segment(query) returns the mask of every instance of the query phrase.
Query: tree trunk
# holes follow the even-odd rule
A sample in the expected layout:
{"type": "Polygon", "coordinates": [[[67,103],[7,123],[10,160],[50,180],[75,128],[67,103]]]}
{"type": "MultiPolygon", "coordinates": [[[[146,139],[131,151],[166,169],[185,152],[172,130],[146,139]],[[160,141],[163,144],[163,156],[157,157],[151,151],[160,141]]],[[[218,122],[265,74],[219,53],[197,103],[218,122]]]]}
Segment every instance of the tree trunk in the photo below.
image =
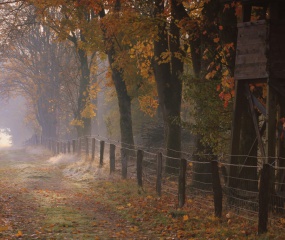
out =
{"type": "Polygon", "coordinates": [[[41,124],[42,130],[42,136],[47,137],[45,138],[50,138],[54,139],[57,138],[57,121],[55,113],[49,113],[47,117],[47,114],[45,118],[47,120],[41,124]]]}
{"type": "Polygon", "coordinates": [[[81,77],[79,89],[78,106],[77,112],[76,115],[76,119],[84,121],[83,122],[83,126],[81,126],[77,127],[77,131],[78,137],[85,136],[90,136],[91,134],[91,118],[82,117],[81,114],[82,112],[85,108],[89,101],[91,101],[90,96],[89,89],[90,91],[90,70],[88,64],[88,59],[86,51],[80,49],[78,50],[79,60],[80,58],[81,77]]]}
{"type": "MultiPolygon", "coordinates": [[[[154,41],[154,59],[153,63],[155,79],[156,81],[159,100],[163,115],[165,130],[165,142],[167,150],[166,168],[166,172],[171,173],[178,173],[181,154],[181,121],[180,117],[182,89],[182,82],[180,78],[183,71],[183,61],[174,55],[181,53],[180,46],[180,33],[179,29],[174,21],[178,19],[179,9],[177,1],[171,1],[171,7],[172,21],[171,19],[169,34],[167,28],[167,21],[160,18],[161,22],[158,26],[158,35],[157,40],[154,41]],[[166,62],[161,63],[163,54],[168,52],[170,52],[170,60],[166,62]]],[[[160,17],[164,10],[164,5],[162,0],[157,0],[155,3],[155,17],[160,17]]]]}
{"type": "Polygon", "coordinates": [[[122,74],[120,71],[115,68],[112,67],[114,62],[115,51],[112,48],[108,53],[108,58],[112,71],[112,77],[115,87],[117,95],[120,117],[120,129],[122,146],[125,147],[132,148],[134,144],[133,133],[132,123],[131,108],[131,99],[129,95],[128,94],[126,85],[123,79],[122,74]]]}
{"type": "MultiPolygon", "coordinates": [[[[131,99],[127,91],[127,87],[125,81],[124,81],[122,72],[118,69],[114,67],[116,52],[114,40],[115,36],[110,37],[106,36],[106,30],[107,32],[106,26],[102,23],[101,28],[103,32],[106,49],[107,54],[110,67],[112,71],[112,79],[114,83],[117,95],[118,100],[120,119],[120,123],[121,141],[123,147],[133,148],[134,144],[133,131],[132,121],[131,108],[131,99]]],[[[115,12],[118,13],[121,7],[120,0],[116,0],[114,8],[115,12]]],[[[104,8],[99,12],[100,18],[104,18],[106,14],[104,8]]]]}
{"type": "MultiPolygon", "coordinates": [[[[278,167],[283,168],[278,171],[278,178],[279,186],[278,191],[281,191],[283,194],[285,191],[285,169],[284,171],[285,165],[285,161],[283,160],[285,157],[285,137],[284,135],[282,140],[279,136],[278,143],[278,157],[280,158],[278,162],[278,167]]],[[[280,118],[281,118],[285,117],[285,97],[283,96],[279,96],[280,108],[280,118]]]]}
{"type": "MultiPolygon", "coordinates": [[[[212,60],[212,57],[214,57],[216,51],[215,46],[212,39],[213,35],[218,33],[218,29],[214,22],[216,22],[219,10],[219,0],[212,0],[206,3],[205,3],[202,11],[203,17],[204,26],[203,31],[207,31],[207,34],[201,34],[200,39],[196,39],[195,41],[191,41],[191,50],[198,51],[192,48],[197,47],[197,43],[200,43],[200,51],[198,52],[204,53],[206,49],[214,55],[205,59],[200,55],[193,55],[200,58],[200,64],[196,63],[198,62],[197,58],[194,62],[196,64],[193,66],[195,75],[200,77],[203,81],[208,71],[208,67],[212,60]],[[200,73],[196,72],[200,67],[200,73]],[[196,67],[199,66],[199,68],[196,67]]],[[[198,163],[195,163],[193,167],[194,171],[193,178],[193,185],[197,188],[201,189],[205,189],[209,188],[212,181],[211,170],[211,161],[214,156],[202,155],[205,154],[212,154],[212,149],[210,145],[206,146],[202,141],[202,134],[197,134],[195,141],[195,145],[194,160],[198,163]]],[[[205,110],[200,106],[204,104],[198,100],[196,103],[197,105],[197,115],[205,115],[201,113],[205,110]]]]}
{"type": "MultiPolygon", "coordinates": [[[[208,68],[213,60],[218,55],[217,48],[217,44],[214,43],[213,38],[218,35],[220,37],[220,41],[223,45],[232,43],[235,47],[237,31],[236,28],[236,18],[234,8],[226,9],[220,5],[220,1],[216,0],[212,0],[204,4],[203,10],[202,12],[204,25],[203,31],[207,32],[207,34],[200,34],[201,40],[198,37],[190,42],[191,48],[191,53],[194,52],[193,67],[196,77],[200,76],[203,79],[208,72],[208,68]],[[199,52],[203,53],[205,50],[213,54],[204,59],[200,58],[199,52]],[[197,43],[200,43],[201,50],[197,52],[197,43]],[[223,26],[223,30],[219,30],[219,25],[223,26]],[[200,66],[200,74],[198,71],[200,66]],[[199,60],[202,62],[199,64],[199,60]]],[[[204,187],[211,182],[211,175],[203,175],[203,173],[211,173],[211,164],[199,164],[199,163],[194,166],[196,174],[193,175],[193,178],[195,186],[201,188],[203,185],[196,183],[202,182],[206,183],[204,187]]],[[[201,141],[203,136],[198,135],[196,139],[196,149],[197,153],[203,153],[212,154],[211,146],[206,146],[201,141]]],[[[226,57],[227,67],[232,76],[234,71],[235,54],[235,48],[229,49],[229,53],[226,57]]],[[[208,157],[203,157],[200,155],[195,155],[195,160],[199,162],[208,162],[212,159],[208,157]]],[[[199,116],[199,110],[201,113],[205,110],[201,107],[199,107],[202,103],[197,102],[197,110],[199,116]]],[[[218,75],[223,75],[219,72],[216,77],[217,78],[209,81],[216,81],[217,85],[221,83],[218,75]]]]}
{"type": "MultiPolygon", "coordinates": [[[[255,129],[253,123],[252,117],[249,110],[246,108],[242,115],[241,120],[241,134],[240,155],[247,156],[249,157],[240,157],[239,162],[241,166],[241,170],[239,172],[239,176],[236,178],[240,179],[237,187],[245,190],[252,191],[258,191],[258,178],[256,168],[251,166],[257,166],[257,159],[258,141],[256,141],[256,134],[255,129]]],[[[248,106],[248,102],[244,102],[244,106],[248,106]]]]}

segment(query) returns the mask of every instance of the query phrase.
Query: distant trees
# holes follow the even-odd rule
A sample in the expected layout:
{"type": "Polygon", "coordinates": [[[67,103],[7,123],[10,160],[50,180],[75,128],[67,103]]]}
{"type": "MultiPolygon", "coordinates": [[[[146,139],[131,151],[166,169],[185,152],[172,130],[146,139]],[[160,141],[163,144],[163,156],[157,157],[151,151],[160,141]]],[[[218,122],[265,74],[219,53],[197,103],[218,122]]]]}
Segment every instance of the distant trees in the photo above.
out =
{"type": "Polygon", "coordinates": [[[49,28],[56,35],[57,40],[68,41],[72,44],[77,55],[77,61],[80,73],[80,77],[77,100],[77,108],[74,114],[73,124],[76,128],[78,137],[79,136],[91,135],[91,118],[95,116],[95,111],[94,106],[91,101],[90,89],[92,80],[91,79],[91,69],[95,60],[96,54],[98,47],[96,43],[90,41],[90,37],[93,40],[97,38],[90,36],[89,31],[93,33],[94,22],[97,21],[92,11],[91,11],[83,5],[81,5],[70,2],[70,4],[63,4],[59,2],[30,1],[35,7],[37,14],[37,19],[42,22],[42,24],[49,28]]]}
{"type": "Polygon", "coordinates": [[[114,27],[113,22],[115,19],[119,21],[121,12],[121,0],[115,0],[113,8],[108,8],[108,15],[104,6],[102,4],[99,14],[101,20],[100,24],[103,34],[103,36],[105,51],[108,57],[108,60],[111,71],[111,77],[114,84],[116,90],[119,108],[121,141],[122,141],[123,147],[126,143],[129,147],[134,145],[133,130],[132,118],[131,109],[131,98],[129,94],[127,89],[127,85],[124,79],[124,70],[116,65],[116,57],[118,56],[117,52],[121,50],[121,44],[117,42],[119,37],[116,31],[112,29],[114,27]],[[107,18],[111,15],[110,19],[107,18]],[[108,20],[112,20],[109,23],[108,20]]]}
{"type": "Polygon", "coordinates": [[[233,68],[234,64],[235,14],[233,5],[226,8],[217,0],[205,1],[166,1],[162,0],[148,1],[119,0],[101,1],[97,0],[71,1],[58,1],[28,0],[10,4],[6,1],[5,10],[16,9],[20,11],[21,20],[12,17],[5,25],[6,36],[12,36],[13,28],[23,35],[15,43],[9,42],[10,48],[3,49],[11,72],[17,73],[17,79],[25,74],[32,92],[34,115],[42,129],[44,135],[56,136],[64,124],[73,119],[72,123],[76,128],[78,136],[91,135],[91,122],[97,112],[94,99],[99,88],[95,78],[99,71],[97,65],[98,61],[107,59],[109,64],[109,74],[101,84],[114,88],[118,99],[121,142],[134,145],[132,114],[131,106],[136,98],[144,112],[153,115],[158,111],[162,112],[165,134],[165,145],[169,158],[166,162],[170,172],[178,167],[178,162],[171,159],[181,157],[181,103],[192,103],[192,112],[200,150],[215,153],[228,139],[231,110],[225,109],[222,103],[229,104],[233,96],[233,68]],[[25,68],[25,72],[15,68],[17,61],[25,68]],[[31,14],[27,14],[27,9],[32,9],[31,14]]]}
{"type": "MultiPolygon", "coordinates": [[[[62,105],[68,105],[65,100],[70,98],[62,98],[63,90],[67,88],[62,85],[67,77],[71,80],[70,76],[74,73],[73,78],[76,79],[76,69],[77,64],[74,58],[74,53],[70,50],[70,46],[65,42],[59,43],[56,39],[56,35],[48,27],[36,22],[35,10],[33,6],[28,6],[23,3],[17,2],[23,8],[18,10],[18,5],[12,7],[7,3],[6,8],[7,14],[14,10],[18,17],[17,21],[10,19],[11,21],[6,20],[5,26],[10,29],[1,28],[3,38],[1,42],[2,49],[1,54],[2,70],[1,83],[1,96],[22,94],[24,96],[28,105],[27,122],[32,125],[36,133],[41,134],[46,137],[55,138],[59,136],[60,132],[61,121],[67,117],[71,122],[70,115],[72,111],[71,107],[66,108],[62,105]],[[71,65],[66,64],[71,62],[71,65]]],[[[76,88],[76,83],[72,86],[76,88]]]]}
{"type": "Polygon", "coordinates": [[[55,37],[49,29],[42,25],[35,23],[29,27],[29,33],[23,33],[22,37],[18,39],[14,39],[5,50],[5,62],[3,66],[6,74],[3,77],[2,84],[2,88],[14,93],[17,92],[25,96],[29,103],[29,117],[30,121],[38,124],[40,129],[36,130],[46,137],[55,138],[58,137],[60,117],[64,114],[61,108],[63,103],[60,95],[62,92],[62,84],[64,76],[62,70],[62,65],[65,57],[70,57],[67,44],[55,42],[55,37]]]}

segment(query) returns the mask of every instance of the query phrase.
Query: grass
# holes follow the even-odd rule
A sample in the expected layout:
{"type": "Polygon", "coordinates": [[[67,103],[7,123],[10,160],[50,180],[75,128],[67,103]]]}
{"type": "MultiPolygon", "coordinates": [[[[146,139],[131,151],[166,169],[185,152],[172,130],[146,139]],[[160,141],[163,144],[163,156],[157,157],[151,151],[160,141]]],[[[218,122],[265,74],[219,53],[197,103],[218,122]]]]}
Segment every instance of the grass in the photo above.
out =
{"type": "Polygon", "coordinates": [[[270,228],[268,233],[260,236],[257,235],[257,225],[256,223],[234,215],[229,220],[225,215],[220,219],[214,217],[212,212],[208,212],[207,209],[198,209],[196,205],[195,201],[191,201],[182,209],[176,208],[177,198],[164,195],[161,197],[157,197],[156,193],[151,190],[138,194],[138,188],[135,181],[129,180],[118,180],[115,182],[99,182],[93,183],[92,188],[95,188],[97,192],[97,200],[103,202],[109,206],[121,216],[132,224],[136,226],[145,234],[150,233],[158,237],[163,235],[166,239],[170,238],[193,239],[262,239],[285,239],[285,235],[282,229],[274,229],[270,228]]]}
{"type": "MultiPolygon", "coordinates": [[[[14,196],[10,206],[3,205],[9,212],[11,219],[16,219],[16,216],[24,216],[26,221],[10,224],[14,235],[20,230],[24,233],[23,239],[28,239],[35,234],[40,239],[108,239],[112,238],[123,239],[215,239],[223,240],[242,239],[252,240],[257,239],[263,240],[272,239],[285,239],[285,235],[282,228],[276,228],[270,227],[268,233],[261,236],[256,236],[257,228],[256,222],[251,222],[232,214],[229,220],[224,212],[221,219],[213,217],[213,209],[199,206],[199,201],[189,199],[181,210],[177,206],[177,197],[163,193],[161,197],[157,197],[154,186],[145,185],[144,190],[139,189],[135,180],[121,180],[120,177],[113,176],[104,180],[95,180],[74,181],[70,179],[62,179],[63,166],[57,167],[47,165],[45,161],[38,163],[29,163],[29,168],[19,168],[16,162],[11,165],[9,158],[5,158],[6,165],[0,165],[0,187],[11,183],[11,188],[6,187],[4,196],[14,196]]],[[[20,150],[9,157],[28,158],[20,150]]],[[[2,235],[6,240],[5,229],[0,230],[0,240],[2,235]]],[[[4,157],[2,152],[0,156],[4,157]]]]}

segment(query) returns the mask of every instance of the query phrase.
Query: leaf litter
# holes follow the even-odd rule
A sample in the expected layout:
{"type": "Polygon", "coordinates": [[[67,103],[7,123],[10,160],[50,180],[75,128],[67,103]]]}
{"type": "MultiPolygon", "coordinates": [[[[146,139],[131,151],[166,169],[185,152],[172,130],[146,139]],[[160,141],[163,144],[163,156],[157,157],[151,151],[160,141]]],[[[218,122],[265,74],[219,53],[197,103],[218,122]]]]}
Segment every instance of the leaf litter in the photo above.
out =
{"type": "MultiPolygon", "coordinates": [[[[205,209],[195,208],[195,201],[189,199],[183,209],[176,208],[177,201],[176,197],[164,195],[157,197],[151,186],[145,186],[145,191],[141,191],[133,180],[123,180],[118,176],[105,174],[104,169],[92,168],[83,162],[68,161],[65,156],[65,161],[51,162],[49,153],[38,150],[29,151],[23,150],[1,152],[0,179],[0,239],[109,239],[223,239],[227,240],[234,239],[282,239],[284,232],[272,231],[262,236],[257,236],[256,224],[227,213],[220,219],[216,218],[205,209]],[[81,169],[76,172],[76,167],[81,169]]],[[[280,224],[284,223],[282,218],[280,224]]]]}

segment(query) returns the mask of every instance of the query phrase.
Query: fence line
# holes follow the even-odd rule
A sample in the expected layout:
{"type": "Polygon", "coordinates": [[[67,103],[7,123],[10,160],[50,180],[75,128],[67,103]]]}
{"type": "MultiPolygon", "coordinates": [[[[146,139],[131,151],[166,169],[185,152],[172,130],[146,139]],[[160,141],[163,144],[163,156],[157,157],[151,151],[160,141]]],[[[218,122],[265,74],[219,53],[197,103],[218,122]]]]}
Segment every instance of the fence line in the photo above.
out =
{"type": "MultiPolygon", "coordinates": [[[[61,154],[76,154],[80,157],[86,159],[90,158],[92,162],[99,159],[99,167],[109,163],[110,173],[121,171],[121,175],[123,179],[131,177],[137,180],[138,186],[142,188],[148,185],[154,186],[158,195],[167,194],[177,196],[178,200],[178,206],[182,208],[187,199],[192,199],[197,200],[197,205],[203,205],[203,208],[212,209],[216,217],[222,217],[224,207],[241,217],[252,220],[258,224],[258,232],[262,233],[267,231],[269,223],[273,226],[281,228],[285,228],[284,220],[285,214],[284,206],[285,200],[285,168],[271,164],[260,164],[262,158],[258,156],[256,165],[232,164],[224,161],[224,157],[231,157],[227,155],[216,156],[211,154],[197,154],[182,152],[184,158],[180,158],[167,156],[166,149],[158,148],[152,148],[160,151],[153,152],[142,146],[128,144],[98,136],[92,136],[82,137],[68,141],[64,141],[34,136],[26,144],[31,144],[42,145],[49,149],[54,155],[61,154]],[[195,160],[195,156],[204,157],[207,159],[211,156],[211,160],[199,161],[195,160]],[[176,167],[168,164],[168,159],[179,162],[176,167]],[[108,158],[108,163],[103,162],[108,158]]],[[[247,155],[234,155],[240,157],[251,157],[247,155]]]]}

